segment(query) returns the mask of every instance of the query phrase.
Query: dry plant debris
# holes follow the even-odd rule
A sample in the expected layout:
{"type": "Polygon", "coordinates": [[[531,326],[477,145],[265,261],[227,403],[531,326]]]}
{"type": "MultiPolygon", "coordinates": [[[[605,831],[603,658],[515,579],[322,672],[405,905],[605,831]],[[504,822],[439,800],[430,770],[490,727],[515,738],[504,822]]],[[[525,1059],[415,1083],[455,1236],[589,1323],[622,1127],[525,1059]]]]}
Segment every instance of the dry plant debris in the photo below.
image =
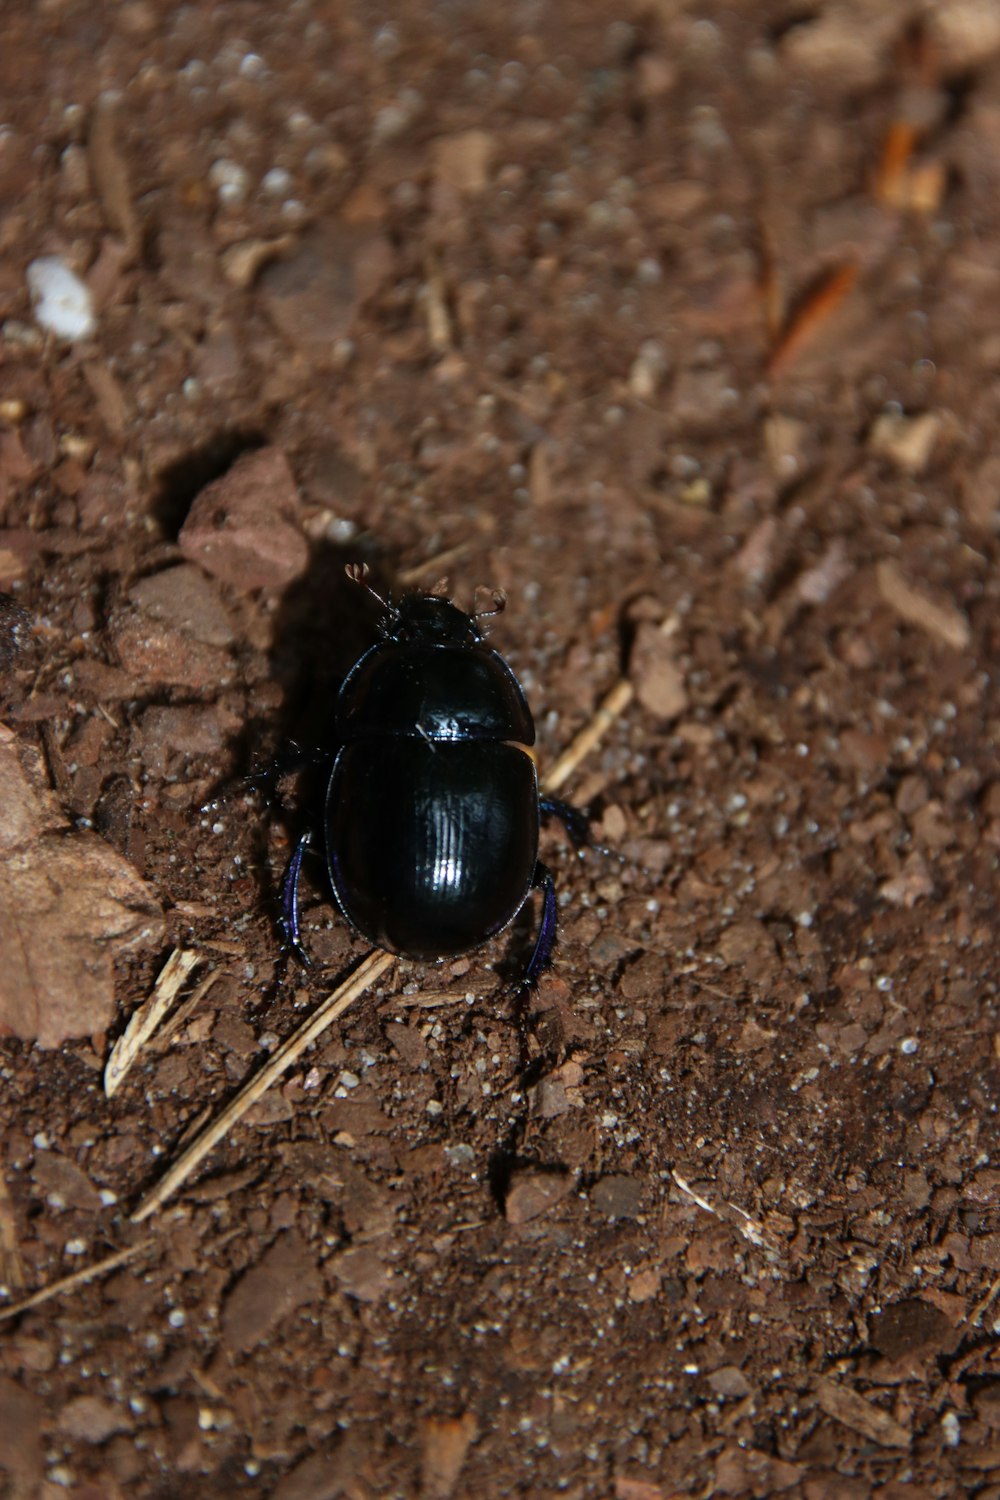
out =
{"type": "Polygon", "coordinates": [[[51,795],[28,780],[14,734],[0,726],[0,953],[0,1026],[9,1033],[54,1049],[68,1038],[91,1035],[107,1028],[114,1014],[113,955],[151,946],[163,933],[162,915],[149,886],[138,878],[132,866],[93,833],[70,830],[62,820],[51,795]]]}

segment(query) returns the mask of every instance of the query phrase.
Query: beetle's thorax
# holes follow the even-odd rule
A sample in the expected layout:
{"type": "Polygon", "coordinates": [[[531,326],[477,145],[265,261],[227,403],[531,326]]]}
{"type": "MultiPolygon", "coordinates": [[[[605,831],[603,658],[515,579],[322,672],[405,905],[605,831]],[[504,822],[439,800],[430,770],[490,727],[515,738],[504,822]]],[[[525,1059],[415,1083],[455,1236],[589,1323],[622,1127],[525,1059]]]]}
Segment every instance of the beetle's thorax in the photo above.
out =
{"type": "Polygon", "coordinates": [[[386,638],[399,642],[421,641],[430,644],[473,646],[482,643],[483,635],[473,618],[446,599],[432,595],[411,595],[405,597],[381,625],[386,638]]]}

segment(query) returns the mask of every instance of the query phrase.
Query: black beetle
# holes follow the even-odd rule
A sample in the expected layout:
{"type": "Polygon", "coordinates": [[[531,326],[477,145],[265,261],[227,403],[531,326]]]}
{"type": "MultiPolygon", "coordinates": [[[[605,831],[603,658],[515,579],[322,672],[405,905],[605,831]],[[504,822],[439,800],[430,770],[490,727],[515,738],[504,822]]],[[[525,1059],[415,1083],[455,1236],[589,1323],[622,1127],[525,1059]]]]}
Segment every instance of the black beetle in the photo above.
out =
{"type": "MultiPolygon", "coordinates": [[[[511,924],[534,888],[545,893],[541,927],[521,984],[532,985],[550,957],[556,933],[556,898],[552,873],[537,859],[540,814],[560,816],[576,846],[585,841],[587,826],[582,814],[557,800],[540,798],[533,755],[535,726],[517,678],[502,657],[487,645],[478,620],[436,594],[411,594],[393,606],[369,589],[384,609],[378,642],[363,654],[343,682],[335,707],[332,760],[323,823],[325,853],[332,893],[346,920],[373,944],[403,956],[425,960],[457,956],[477,948],[511,924]]],[[[312,833],[308,830],[297,843],[282,885],[283,925],[288,941],[301,956],[298,878],[312,833]]],[[[353,582],[365,583],[368,568],[350,564],[346,571],[353,582]]],[[[506,596],[496,592],[490,616],[503,610],[506,596]]]]}

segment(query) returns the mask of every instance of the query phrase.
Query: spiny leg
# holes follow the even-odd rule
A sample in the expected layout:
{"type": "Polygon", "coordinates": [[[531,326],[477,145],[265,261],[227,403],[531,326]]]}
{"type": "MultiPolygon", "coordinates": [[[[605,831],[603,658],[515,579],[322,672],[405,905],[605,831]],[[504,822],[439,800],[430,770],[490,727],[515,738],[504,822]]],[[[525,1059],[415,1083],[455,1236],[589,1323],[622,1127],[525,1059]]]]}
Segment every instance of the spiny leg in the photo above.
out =
{"type": "Polygon", "coordinates": [[[580,850],[591,845],[590,828],[590,821],[585,813],[568,803],[556,798],[545,796],[540,799],[540,810],[543,817],[557,817],[562,823],[575,849],[580,850]]]}
{"type": "Polygon", "coordinates": [[[591,825],[589,817],[579,809],[559,799],[550,797],[541,797],[540,802],[540,810],[543,817],[556,817],[561,821],[576,852],[582,856],[586,850],[590,850],[624,864],[628,862],[623,854],[605,845],[594,843],[591,834],[591,825]]]}

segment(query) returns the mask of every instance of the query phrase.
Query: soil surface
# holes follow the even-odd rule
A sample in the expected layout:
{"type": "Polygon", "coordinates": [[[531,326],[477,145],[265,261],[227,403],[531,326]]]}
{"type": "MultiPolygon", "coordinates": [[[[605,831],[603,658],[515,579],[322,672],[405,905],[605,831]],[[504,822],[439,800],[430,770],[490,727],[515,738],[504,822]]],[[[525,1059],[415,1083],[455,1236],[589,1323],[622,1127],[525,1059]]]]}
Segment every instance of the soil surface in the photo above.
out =
{"type": "Polygon", "coordinates": [[[1000,24],[993,0],[602,6],[577,0],[379,4],[42,0],[5,7],[0,75],[0,944],[0,1282],[0,1491],[11,1500],[510,1496],[1000,1497],[1000,1160],[997,1156],[1000,528],[1000,24]],[[536,716],[542,776],[621,681],[604,735],[560,790],[591,816],[599,849],[578,858],[557,826],[542,833],[561,903],[555,961],[521,1008],[509,993],[539,922],[530,902],[509,932],[459,962],[394,962],[142,1224],[131,1215],[183,1149],[369,950],[332,908],[319,859],[304,870],[305,970],[283,953],[276,918],[282,868],[322,796],[322,766],[291,772],[290,746],[327,748],[337,683],[375,634],[379,609],[343,572],[366,561],[380,591],[506,589],[490,638],[520,676],[536,716]],[[188,967],[169,1011],[110,1098],[107,1058],[175,949],[188,967]]]}

